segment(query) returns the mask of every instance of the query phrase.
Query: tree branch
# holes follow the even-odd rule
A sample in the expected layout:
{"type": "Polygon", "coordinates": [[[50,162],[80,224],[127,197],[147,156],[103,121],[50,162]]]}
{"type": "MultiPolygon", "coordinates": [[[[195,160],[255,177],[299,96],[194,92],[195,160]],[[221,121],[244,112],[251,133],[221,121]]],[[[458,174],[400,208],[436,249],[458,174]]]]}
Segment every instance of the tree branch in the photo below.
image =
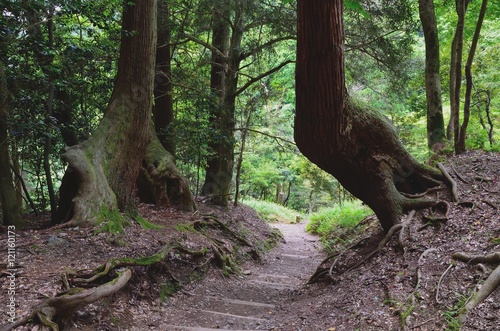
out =
{"type": "Polygon", "coordinates": [[[220,57],[226,60],[228,59],[227,55],[223,53],[217,48],[210,44],[204,41],[189,34],[185,33],[184,32],[183,36],[192,41],[207,48],[208,49],[212,52],[216,54],[220,57]]]}
{"type": "Polygon", "coordinates": [[[275,44],[276,43],[287,40],[296,40],[296,37],[290,36],[286,36],[271,40],[255,48],[250,51],[243,53],[240,54],[240,60],[243,60],[253,55],[258,53],[264,49],[269,47],[275,44]]]}
{"type": "Polygon", "coordinates": [[[265,77],[268,76],[284,67],[285,66],[291,63],[295,63],[295,61],[293,60],[286,60],[276,67],[264,73],[263,73],[256,77],[252,78],[235,92],[234,95],[237,96],[243,92],[250,86],[256,82],[259,81],[265,77]]]}

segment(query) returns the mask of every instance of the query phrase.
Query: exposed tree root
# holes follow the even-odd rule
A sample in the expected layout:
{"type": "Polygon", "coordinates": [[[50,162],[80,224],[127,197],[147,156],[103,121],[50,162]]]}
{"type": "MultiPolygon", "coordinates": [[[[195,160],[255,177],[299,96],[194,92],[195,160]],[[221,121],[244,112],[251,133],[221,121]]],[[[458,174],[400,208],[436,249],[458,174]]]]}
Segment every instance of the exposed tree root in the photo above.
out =
{"type": "MultiPolygon", "coordinates": [[[[416,284],[413,291],[411,293],[406,300],[406,303],[409,303],[413,308],[416,304],[416,302],[418,298],[418,295],[422,277],[421,267],[423,263],[423,261],[427,256],[428,254],[433,253],[437,251],[435,248],[429,248],[422,253],[419,258],[417,267],[416,272],[416,284]]],[[[406,317],[406,318],[404,322],[406,326],[408,326],[410,321],[408,320],[411,316],[411,314],[406,317]]]]}
{"type": "Polygon", "coordinates": [[[382,249],[385,247],[390,240],[394,234],[401,230],[403,226],[402,224],[397,224],[391,227],[391,228],[386,235],[378,245],[377,249],[373,251],[364,258],[359,262],[353,266],[349,268],[346,272],[349,272],[357,268],[363,264],[370,259],[382,249]]]}
{"type": "Polygon", "coordinates": [[[469,184],[469,182],[463,178],[460,174],[456,169],[453,163],[450,163],[451,166],[454,172],[459,179],[463,182],[467,184],[469,184]]]}
{"type": "Polygon", "coordinates": [[[334,266],[336,265],[336,261],[334,261],[330,267],[328,268],[320,267],[332,259],[338,256],[343,254],[347,251],[352,249],[358,246],[363,242],[369,239],[369,237],[366,237],[361,239],[344,250],[344,251],[335,253],[330,255],[323,260],[318,267],[315,272],[310,278],[307,283],[312,284],[316,283],[322,279],[328,274],[330,277],[330,279],[334,281],[333,277],[331,275],[332,265],[334,266]]]}
{"type": "Polygon", "coordinates": [[[248,240],[238,233],[232,230],[225,224],[212,215],[203,215],[203,220],[197,220],[193,222],[194,228],[199,231],[205,227],[220,228],[225,233],[229,234],[242,244],[249,247],[253,246],[248,240]]]}
{"type": "Polygon", "coordinates": [[[402,249],[404,248],[404,235],[405,231],[410,223],[415,214],[415,210],[412,210],[408,215],[405,220],[406,221],[402,222],[402,227],[399,233],[398,242],[399,247],[402,249]]]}
{"type": "Polygon", "coordinates": [[[84,290],[80,289],[76,290],[74,294],[66,294],[61,296],[50,298],[35,308],[33,313],[24,319],[12,324],[4,325],[0,331],[8,331],[26,324],[32,320],[37,320],[41,326],[40,330],[49,330],[56,331],[65,329],[69,324],[72,316],[76,310],[90,303],[92,303],[119,291],[122,287],[126,285],[132,274],[131,270],[126,269],[118,273],[118,277],[109,282],[94,288],[84,290]]]}
{"type": "MultiPolygon", "coordinates": [[[[479,304],[483,302],[494,290],[500,286],[500,265],[495,268],[495,269],[484,282],[480,288],[469,300],[461,310],[458,317],[459,322],[462,324],[466,321],[467,314],[479,304]]],[[[452,255],[453,259],[459,260],[470,264],[489,263],[500,263],[500,252],[497,252],[486,255],[472,255],[462,252],[458,252],[452,255]]]]}
{"type": "MultiPolygon", "coordinates": [[[[132,271],[125,267],[144,266],[151,266],[161,262],[167,258],[173,250],[196,257],[206,256],[211,250],[214,255],[202,264],[204,265],[212,261],[221,269],[225,275],[237,272],[238,267],[233,257],[233,253],[224,242],[204,235],[211,241],[210,246],[197,250],[192,250],[177,242],[172,242],[165,245],[153,255],[135,258],[112,258],[91,271],[75,272],[63,275],[62,280],[64,291],[57,296],[44,302],[34,309],[33,313],[21,321],[3,326],[0,331],[8,331],[32,321],[40,324],[40,330],[49,330],[56,331],[65,329],[69,324],[73,315],[77,309],[117,292],[128,282],[132,275],[132,271]],[[110,281],[101,285],[95,286],[100,280],[109,278],[119,268],[125,268],[124,271],[117,271],[118,276],[110,281]],[[72,287],[72,285],[82,286],[89,288],[72,287]]],[[[228,232],[240,242],[252,247],[250,243],[237,233],[228,229],[224,224],[212,217],[206,224],[216,225],[224,231],[228,232]]]]}
{"type": "Polygon", "coordinates": [[[459,197],[458,192],[457,185],[456,181],[452,178],[442,163],[438,163],[437,165],[438,167],[441,171],[444,177],[447,179],[451,186],[453,199],[454,202],[458,202],[459,201],[459,197]]]}
{"type": "Polygon", "coordinates": [[[420,198],[426,196],[431,193],[437,191],[447,188],[443,185],[438,185],[440,186],[432,187],[421,193],[414,194],[410,194],[402,192],[401,193],[404,197],[409,198],[420,198]]]}
{"type": "Polygon", "coordinates": [[[440,295],[440,291],[441,285],[443,281],[448,273],[455,265],[455,263],[451,263],[453,264],[450,264],[443,274],[440,276],[436,289],[435,299],[437,303],[441,303],[440,295]]]}
{"type": "MultiPolygon", "coordinates": [[[[338,263],[341,257],[348,251],[359,245],[362,242],[370,238],[364,238],[344,250],[344,251],[333,254],[324,259],[313,275],[309,278],[308,284],[316,283],[322,279],[327,275],[330,281],[337,282],[337,280],[333,274],[333,270],[338,263]],[[333,258],[336,258],[328,268],[320,267],[325,263],[333,258]]],[[[347,273],[357,268],[369,260],[387,245],[387,244],[394,235],[403,228],[403,224],[399,224],[393,225],[383,239],[381,240],[376,249],[372,251],[360,261],[343,272],[342,273],[347,273]]],[[[407,216],[407,222],[410,222],[413,216],[414,212],[407,216]]]]}

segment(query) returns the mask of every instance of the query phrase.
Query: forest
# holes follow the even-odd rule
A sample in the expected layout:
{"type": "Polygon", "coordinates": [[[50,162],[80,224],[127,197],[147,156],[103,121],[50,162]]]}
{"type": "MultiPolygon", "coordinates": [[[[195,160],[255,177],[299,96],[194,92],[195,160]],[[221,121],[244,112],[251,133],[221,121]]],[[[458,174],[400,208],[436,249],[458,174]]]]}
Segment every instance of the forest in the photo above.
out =
{"type": "MultiPolygon", "coordinates": [[[[477,237],[488,247],[470,254],[448,248],[455,261],[499,264],[498,201],[499,111],[500,3],[486,0],[312,0],[148,0],[22,1],[2,0],[0,26],[0,224],[5,257],[0,269],[6,287],[14,232],[29,242],[17,244],[38,252],[43,238],[29,235],[31,230],[57,242],[71,229],[76,237],[88,237],[85,247],[93,246],[79,262],[86,261],[85,272],[65,258],[49,255],[46,260],[56,259],[76,270],[64,272],[63,291],[32,310],[26,317],[0,327],[1,331],[14,329],[36,320],[43,330],[69,329],[76,310],[119,291],[131,279],[142,280],[147,269],[161,264],[151,274],[162,279],[155,295],[162,297],[184,279],[163,265],[173,255],[194,264],[203,276],[206,265],[215,264],[225,276],[238,274],[239,264],[249,256],[258,260],[280,242],[280,234],[267,224],[271,222],[299,223],[311,219],[305,229],[320,236],[326,259],[317,261],[317,271],[311,270],[311,282],[337,282],[331,271],[342,266],[342,275],[360,267],[341,261],[362,233],[371,233],[376,254],[399,232],[400,241],[412,218],[421,218],[432,224],[450,219],[455,210],[485,204],[481,217],[491,220],[477,237]],[[96,240],[116,248],[99,257],[96,240]],[[133,235],[153,240],[155,244],[131,244],[133,235]],[[353,224],[344,234],[339,223],[353,217],[353,224]],[[124,250],[128,245],[142,257],[133,257],[124,250]],[[242,209],[251,215],[243,222],[238,215],[242,209]],[[363,231],[352,230],[371,220],[363,231]],[[153,235],[141,235],[141,231],[158,231],[153,235]],[[462,178],[461,169],[473,179],[462,178]],[[93,285],[96,293],[86,292],[93,285]]],[[[478,300],[466,300],[451,318],[465,324],[465,316],[500,285],[500,267],[495,268],[487,279],[491,291],[478,300]]],[[[408,329],[407,302],[396,304],[403,326],[408,329]]],[[[371,261],[371,253],[359,260],[371,261]]],[[[412,300],[418,300],[416,284],[412,300]]],[[[443,318],[452,331],[450,319],[443,318]]],[[[420,264],[422,254],[413,259],[420,264]]]]}

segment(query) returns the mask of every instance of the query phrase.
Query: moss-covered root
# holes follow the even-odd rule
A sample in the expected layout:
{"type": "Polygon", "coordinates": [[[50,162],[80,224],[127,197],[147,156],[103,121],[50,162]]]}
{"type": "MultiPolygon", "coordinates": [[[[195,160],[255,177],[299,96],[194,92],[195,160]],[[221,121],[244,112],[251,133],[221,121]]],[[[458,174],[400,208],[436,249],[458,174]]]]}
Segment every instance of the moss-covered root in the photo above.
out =
{"type": "Polygon", "coordinates": [[[72,280],[73,283],[89,283],[94,281],[109,274],[110,271],[120,267],[141,266],[149,266],[163,261],[172,250],[177,250],[181,252],[195,256],[202,256],[206,254],[206,248],[199,251],[191,250],[176,242],[172,242],[162,247],[157,253],[149,256],[134,258],[114,258],[109,260],[92,271],[91,273],[72,280]]]}
{"type": "Polygon", "coordinates": [[[115,293],[125,286],[131,277],[132,273],[128,268],[123,271],[118,273],[118,277],[109,282],[94,288],[77,291],[75,294],[66,294],[62,296],[51,298],[39,305],[31,315],[24,319],[16,323],[5,325],[0,329],[0,331],[8,331],[28,323],[31,320],[36,320],[41,326],[40,330],[50,330],[54,331],[63,330],[67,327],[75,311],[80,308],[115,293]]]}
{"type": "MultiPolygon", "coordinates": [[[[488,277],[482,285],[478,292],[474,294],[464,307],[462,309],[459,314],[458,319],[461,324],[465,323],[468,312],[475,308],[479,304],[483,302],[496,288],[500,287],[500,264],[488,277]]],[[[453,254],[453,258],[468,263],[476,264],[481,263],[500,263],[500,252],[496,252],[488,255],[471,255],[461,252],[453,254]]]]}

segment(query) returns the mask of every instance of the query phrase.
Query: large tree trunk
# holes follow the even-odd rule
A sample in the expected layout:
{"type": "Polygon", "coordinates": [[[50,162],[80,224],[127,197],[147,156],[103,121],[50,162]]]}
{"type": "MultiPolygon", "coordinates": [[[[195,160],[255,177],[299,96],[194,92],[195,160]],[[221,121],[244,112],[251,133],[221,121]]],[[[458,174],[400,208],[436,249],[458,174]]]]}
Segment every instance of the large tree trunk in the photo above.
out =
{"type": "Polygon", "coordinates": [[[298,26],[296,84],[296,95],[297,105],[295,123],[295,140],[302,153],[321,168],[334,176],[346,189],[373,209],[385,231],[389,230],[402,216],[405,211],[412,208],[428,206],[435,202],[425,199],[411,199],[404,196],[405,193],[423,192],[429,187],[436,185],[441,176],[437,170],[430,169],[418,163],[402,146],[393,127],[382,115],[368,109],[363,109],[350,101],[345,90],[344,77],[344,40],[342,10],[343,0],[298,0],[298,26]]]}
{"type": "Polygon", "coordinates": [[[174,158],[171,153],[166,150],[155,133],[152,131],[152,139],[147,149],[146,155],[143,162],[143,167],[138,178],[137,183],[139,197],[142,202],[154,204],[158,206],[175,206],[181,210],[190,211],[194,211],[196,208],[195,202],[189,187],[189,182],[179,172],[175,164],[174,158]]]}
{"type": "Polygon", "coordinates": [[[136,182],[151,136],[150,128],[154,73],[154,56],[156,48],[156,0],[126,1],[122,23],[123,32],[121,43],[117,77],[113,93],[105,116],[89,140],[68,148],[62,157],[69,163],[60,190],[59,222],[72,219],[74,223],[94,223],[104,209],[117,210],[125,210],[135,207],[136,182]]]}
{"type": "Polygon", "coordinates": [[[437,25],[434,7],[434,0],[419,0],[419,12],[424,34],[426,54],[425,63],[425,77],[427,108],[427,133],[428,147],[435,151],[442,149],[445,138],[444,121],[442,107],[442,99],[440,73],[439,42],[437,25]]]}
{"type": "Polygon", "coordinates": [[[156,52],[156,67],[154,97],[155,103],[153,109],[155,131],[161,143],[165,149],[175,157],[176,148],[175,139],[175,133],[172,126],[174,119],[173,96],[171,70],[170,30],[168,20],[169,12],[167,0],[159,0],[158,5],[158,40],[156,52]]]}
{"type": "Polygon", "coordinates": [[[234,158],[233,154],[234,144],[233,140],[234,120],[234,111],[225,99],[228,94],[226,83],[228,76],[237,75],[237,72],[230,72],[228,55],[229,51],[230,33],[230,23],[227,19],[229,16],[229,0],[223,0],[215,2],[213,10],[213,15],[212,46],[219,52],[212,52],[211,77],[210,85],[212,97],[212,102],[209,119],[212,132],[208,145],[215,155],[207,161],[205,180],[201,192],[202,195],[209,196],[212,203],[223,206],[227,206],[233,167],[233,162],[234,158]]]}
{"type": "Polygon", "coordinates": [[[9,145],[7,121],[7,104],[8,94],[6,80],[2,63],[0,63],[0,220],[1,220],[0,224],[21,227],[23,223],[21,216],[20,209],[13,184],[13,179],[10,164],[9,145]]]}

